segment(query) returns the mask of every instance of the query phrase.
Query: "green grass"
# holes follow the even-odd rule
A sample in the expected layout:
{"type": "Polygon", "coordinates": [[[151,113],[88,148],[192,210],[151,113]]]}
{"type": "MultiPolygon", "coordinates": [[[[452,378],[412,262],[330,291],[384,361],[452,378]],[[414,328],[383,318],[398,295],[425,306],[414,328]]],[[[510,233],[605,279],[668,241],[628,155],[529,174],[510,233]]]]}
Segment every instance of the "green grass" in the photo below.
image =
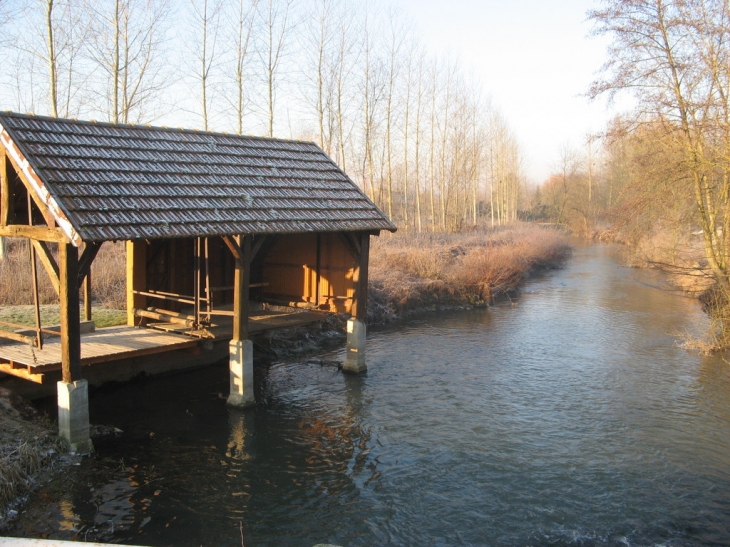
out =
{"type": "MultiPolygon", "coordinates": [[[[22,326],[35,327],[35,322],[34,307],[29,305],[17,305],[0,307],[0,321],[12,323],[22,326]]],[[[126,311],[113,309],[101,308],[92,308],[92,318],[97,328],[100,328],[125,324],[127,319],[126,311]]],[[[40,305],[41,315],[41,322],[42,326],[56,325],[60,323],[60,314],[58,305],[40,305]]],[[[5,330],[15,330],[14,327],[0,325],[0,329],[5,330]]]]}

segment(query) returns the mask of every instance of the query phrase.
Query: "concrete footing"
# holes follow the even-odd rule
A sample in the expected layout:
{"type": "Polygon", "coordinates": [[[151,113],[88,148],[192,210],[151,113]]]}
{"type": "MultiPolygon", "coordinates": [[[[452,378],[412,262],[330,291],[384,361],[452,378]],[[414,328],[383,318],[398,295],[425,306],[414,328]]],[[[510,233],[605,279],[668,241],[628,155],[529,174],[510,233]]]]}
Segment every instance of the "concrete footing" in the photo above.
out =
{"type": "Polygon", "coordinates": [[[346,356],[345,363],[343,367],[343,372],[359,374],[366,372],[367,368],[365,360],[366,332],[366,324],[356,319],[350,319],[347,323],[347,333],[346,356]]]}
{"type": "Polygon", "coordinates": [[[240,408],[247,408],[256,405],[253,386],[253,343],[249,340],[242,341],[230,341],[229,348],[230,393],[226,403],[230,406],[240,408]]]}
{"type": "Polygon", "coordinates": [[[57,382],[59,436],[67,440],[71,453],[86,453],[93,452],[93,445],[90,436],[88,385],[87,380],[79,380],[71,383],[61,381],[57,382]]]}

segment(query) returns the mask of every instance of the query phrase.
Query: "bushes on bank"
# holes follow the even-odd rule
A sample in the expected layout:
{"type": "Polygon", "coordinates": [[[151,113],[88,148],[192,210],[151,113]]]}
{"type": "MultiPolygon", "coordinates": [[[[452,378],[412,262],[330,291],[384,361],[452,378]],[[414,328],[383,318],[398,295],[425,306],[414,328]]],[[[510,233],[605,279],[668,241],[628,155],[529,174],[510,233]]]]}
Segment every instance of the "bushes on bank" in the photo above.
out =
{"type": "Polygon", "coordinates": [[[371,323],[386,322],[389,318],[436,307],[451,307],[486,304],[497,296],[515,290],[531,272],[541,268],[555,267],[569,255],[570,249],[563,235],[554,229],[527,224],[518,224],[492,229],[484,228],[465,234],[416,234],[401,232],[391,235],[385,234],[373,240],[371,250],[369,319],[371,323]]]}

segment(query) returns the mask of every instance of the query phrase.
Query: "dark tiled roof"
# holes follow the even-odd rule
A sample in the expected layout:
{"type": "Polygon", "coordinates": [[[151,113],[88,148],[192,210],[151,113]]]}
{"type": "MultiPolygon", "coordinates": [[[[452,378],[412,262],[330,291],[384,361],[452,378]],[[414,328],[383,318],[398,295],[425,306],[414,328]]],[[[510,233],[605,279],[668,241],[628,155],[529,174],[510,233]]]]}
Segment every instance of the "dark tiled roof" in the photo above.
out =
{"type": "Polygon", "coordinates": [[[396,230],[386,217],[321,149],[312,143],[143,126],[119,125],[40,117],[0,112],[0,129],[7,133],[81,238],[86,241],[121,239],[182,237],[250,233],[281,233],[372,230],[396,230]]]}

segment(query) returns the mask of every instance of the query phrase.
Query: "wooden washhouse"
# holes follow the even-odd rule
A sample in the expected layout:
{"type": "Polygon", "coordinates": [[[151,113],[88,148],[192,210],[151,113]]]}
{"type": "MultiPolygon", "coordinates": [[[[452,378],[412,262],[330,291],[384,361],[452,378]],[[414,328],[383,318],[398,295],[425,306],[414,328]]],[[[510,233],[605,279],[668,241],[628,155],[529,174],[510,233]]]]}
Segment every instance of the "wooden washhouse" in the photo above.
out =
{"type": "Polygon", "coordinates": [[[45,270],[60,300],[60,326],[41,325],[39,312],[33,328],[4,324],[0,334],[0,372],[40,383],[57,382],[60,432],[76,452],[90,449],[88,418],[88,378],[114,378],[114,372],[138,366],[141,358],[155,354],[176,355],[174,361],[184,363],[186,356],[197,359],[217,346],[229,355],[231,378],[230,405],[242,407],[253,405],[252,333],[310,323],[332,312],[349,314],[346,372],[365,371],[365,326],[370,235],[397,229],[336,164],[314,143],[168,128],[61,119],[0,112],[0,237],[27,239],[31,250],[31,270],[37,292],[37,270],[45,270]],[[92,264],[104,242],[126,242],[127,326],[95,329],[91,320],[92,264]]]}

